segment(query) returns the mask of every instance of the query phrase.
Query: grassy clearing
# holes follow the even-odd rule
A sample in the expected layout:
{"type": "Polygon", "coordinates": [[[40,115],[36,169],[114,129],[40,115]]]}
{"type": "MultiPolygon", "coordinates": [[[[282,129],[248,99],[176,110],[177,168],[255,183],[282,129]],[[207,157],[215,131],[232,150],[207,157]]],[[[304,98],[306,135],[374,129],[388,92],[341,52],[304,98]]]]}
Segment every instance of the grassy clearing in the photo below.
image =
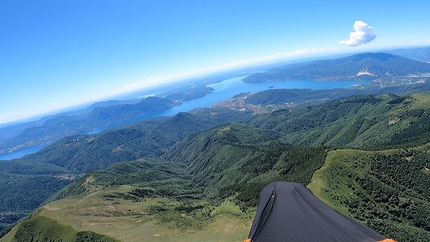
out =
{"type": "Polygon", "coordinates": [[[17,226],[5,237],[0,241],[11,242],[43,241],[79,242],[91,241],[96,242],[114,242],[119,241],[112,238],[89,231],[76,231],[70,226],[63,225],[52,219],[39,214],[21,223],[17,226]]]}
{"type": "Polygon", "coordinates": [[[413,109],[428,109],[430,106],[430,94],[422,93],[419,93],[411,95],[418,101],[413,105],[413,109]]]}
{"type": "Polygon", "coordinates": [[[354,196],[354,192],[350,187],[358,187],[355,180],[350,179],[352,173],[357,173],[359,176],[363,169],[369,169],[369,167],[361,167],[361,169],[357,169],[351,164],[344,163],[345,158],[356,157],[370,153],[371,152],[366,151],[346,149],[347,150],[335,150],[328,153],[325,164],[318,170],[314,174],[308,188],[320,199],[344,214],[348,214],[348,209],[343,202],[329,197],[329,194],[335,194],[340,197],[349,197],[354,196]],[[342,166],[342,170],[338,168],[342,166]],[[330,185],[326,183],[331,183],[330,185]]]}
{"type": "MultiPolygon", "coordinates": [[[[73,196],[47,204],[40,209],[37,219],[45,218],[59,225],[63,225],[71,231],[90,231],[108,236],[125,242],[138,241],[144,242],[149,241],[153,242],[170,240],[179,241],[208,241],[212,242],[231,241],[242,241],[247,237],[252,220],[253,214],[243,214],[237,205],[227,200],[218,206],[210,206],[207,202],[199,201],[184,203],[165,198],[150,198],[137,200],[128,198],[127,192],[131,191],[132,187],[123,186],[119,187],[112,187],[105,190],[92,193],[86,196],[73,196]]],[[[10,241],[11,235],[17,233],[16,228],[1,241],[10,241]]],[[[51,237],[64,236],[59,229],[58,235],[54,233],[51,237]]]]}

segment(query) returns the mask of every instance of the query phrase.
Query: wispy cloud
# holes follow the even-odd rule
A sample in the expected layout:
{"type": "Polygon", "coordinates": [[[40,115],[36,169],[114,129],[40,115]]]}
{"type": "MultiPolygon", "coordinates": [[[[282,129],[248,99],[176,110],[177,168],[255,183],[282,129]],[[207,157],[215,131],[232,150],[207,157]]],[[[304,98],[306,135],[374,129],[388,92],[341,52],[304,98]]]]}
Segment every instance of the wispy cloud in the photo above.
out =
{"type": "Polygon", "coordinates": [[[173,74],[163,77],[152,77],[145,80],[139,81],[135,83],[124,85],[117,91],[123,92],[143,88],[166,83],[190,77],[218,71],[236,68],[242,67],[249,66],[266,62],[274,61],[308,55],[311,54],[316,54],[328,51],[328,48],[317,48],[309,49],[303,48],[303,49],[290,52],[279,52],[275,54],[271,55],[236,61],[224,63],[224,64],[212,67],[190,72],[183,73],[173,74]]]}
{"type": "Polygon", "coordinates": [[[312,48],[314,49],[310,49],[302,48],[304,49],[294,51],[292,52],[279,52],[275,54],[267,56],[260,57],[248,59],[226,63],[223,65],[218,67],[222,68],[231,67],[242,66],[261,63],[264,62],[273,61],[277,60],[291,57],[295,57],[308,54],[318,53],[327,51],[327,49],[326,48],[322,49],[312,48]]]}
{"type": "Polygon", "coordinates": [[[13,121],[17,119],[17,116],[21,114],[21,112],[11,112],[13,113],[8,113],[0,114],[0,124],[7,123],[13,121]]]}
{"type": "Polygon", "coordinates": [[[362,21],[355,21],[354,26],[353,24],[354,30],[355,31],[350,33],[350,38],[347,40],[342,40],[341,39],[340,44],[352,47],[359,46],[367,43],[375,39],[376,38],[376,34],[374,30],[371,26],[366,23],[362,21]]]}
{"type": "Polygon", "coordinates": [[[21,113],[19,112],[12,112],[14,113],[10,113],[2,114],[1,113],[0,118],[4,118],[17,115],[21,113]]]}

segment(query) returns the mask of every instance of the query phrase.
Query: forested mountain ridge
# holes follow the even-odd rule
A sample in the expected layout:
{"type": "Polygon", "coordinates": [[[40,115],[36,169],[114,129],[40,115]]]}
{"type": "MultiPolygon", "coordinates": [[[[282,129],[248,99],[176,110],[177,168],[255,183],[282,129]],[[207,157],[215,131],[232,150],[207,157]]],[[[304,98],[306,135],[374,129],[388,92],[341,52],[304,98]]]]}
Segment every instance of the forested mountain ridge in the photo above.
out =
{"type": "Polygon", "coordinates": [[[285,142],[283,134],[271,131],[254,128],[248,126],[233,124],[225,124],[220,126],[191,135],[174,145],[162,158],[167,161],[185,164],[187,171],[193,178],[193,182],[199,186],[205,187],[205,194],[208,198],[215,199],[222,197],[228,197],[238,193],[236,201],[244,210],[256,205],[259,192],[267,182],[279,180],[292,180],[304,184],[310,183],[306,171],[315,170],[322,165],[325,155],[325,151],[322,147],[314,148],[299,148],[285,142]]]}
{"type": "MultiPolygon", "coordinates": [[[[105,170],[91,172],[81,177],[75,182],[63,189],[55,198],[64,198],[45,205],[28,222],[39,228],[37,219],[48,218],[61,224],[71,226],[76,232],[84,232],[90,228],[92,232],[125,241],[133,241],[136,237],[141,241],[161,241],[174,238],[178,241],[194,241],[196,234],[207,241],[234,240],[243,239],[246,235],[253,208],[256,204],[261,187],[267,182],[279,179],[286,179],[306,184],[310,182],[311,176],[324,162],[325,152],[324,148],[299,148],[277,142],[279,135],[266,135],[272,132],[235,124],[225,124],[198,133],[182,141],[165,154],[165,158],[172,156],[171,160],[144,159],[137,161],[118,163],[105,170]],[[181,146],[200,148],[205,147],[205,156],[195,157],[193,150],[180,150],[181,146]],[[248,142],[241,142],[242,138],[254,133],[262,139],[253,142],[249,136],[248,142]],[[259,168],[255,168],[255,161],[265,160],[270,157],[270,163],[262,163],[259,168]],[[229,227],[234,226],[240,229],[221,232],[226,222],[229,227]],[[206,144],[204,140],[210,140],[210,144],[206,144]],[[152,226],[150,234],[146,230],[152,226]],[[101,227],[93,224],[106,224],[101,227]]],[[[21,227],[16,227],[16,231],[2,239],[7,241],[21,231],[21,227]]]]}
{"type": "Polygon", "coordinates": [[[214,125],[211,121],[203,120],[186,113],[180,113],[170,118],[163,118],[156,120],[145,121],[129,128],[119,128],[101,133],[97,135],[83,135],[66,137],[34,154],[28,155],[19,160],[28,160],[51,164],[63,167],[74,173],[83,173],[94,170],[106,168],[112,164],[123,161],[134,160],[142,158],[151,154],[156,154],[169,147],[189,134],[214,125]]]}
{"type": "Polygon", "coordinates": [[[268,129],[287,134],[286,140],[291,143],[308,146],[321,145],[336,147],[348,147],[364,149],[382,149],[386,147],[413,147],[430,141],[430,125],[428,121],[430,117],[430,110],[426,106],[429,101],[429,95],[413,95],[404,97],[386,94],[388,95],[363,95],[350,97],[316,106],[310,106],[299,109],[283,109],[251,119],[245,122],[251,126],[268,129]]]}
{"type": "Polygon", "coordinates": [[[309,187],[315,194],[333,207],[342,212],[377,231],[398,241],[428,241],[430,237],[430,225],[428,221],[430,208],[429,185],[430,179],[428,169],[430,162],[428,158],[430,154],[429,143],[425,145],[408,149],[396,149],[376,151],[348,150],[337,150],[329,152],[324,166],[316,172],[309,187]]]}
{"type": "Polygon", "coordinates": [[[411,77],[428,78],[430,71],[430,64],[425,62],[418,61],[386,53],[379,52],[377,53],[363,53],[336,59],[314,61],[291,64],[283,67],[275,68],[266,72],[253,74],[244,78],[243,82],[267,82],[276,81],[299,80],[319,80],[323,81],[332,80],[385,79],[390,79],[411,77]]]}
{"type": "MultiPolygon", "coordinates": [[[[136,161],[117,163],[105,170],[87,173],[65,188],[54,199],[63,198],[40,208],[40,216],[47,217],[64,225],[71,225],[77,232],[89,227],[82,216],[90,216],[96,226],[91,231],[128,241],[133,241],[121,227],[134,228],[130,234],[143,236],[150,226],[158,230],[148,237],[153,241],[177,238],[181,241],[197,240],[191,234],[208,235],[212,228],[222,234],[220,224],[249,224],[253,208],[257,202],[259,190],[270,181],[277,180],[297,181],[303,184],[311,183],[312,174],[322,166],[329,175],[320,176],[312,189],[320,197],[334,207],[385,235],[403,241],[412,241],[404,235],[419,234],[420,238],[427,238],[427,222],[414,215],[429,204],[425,196],[427,180],[429,136],[428,118],[430,99],[429,94],[416,94],[405,96],[383,94],[354,96],[318,105],[295,109],[283,109],[262,115],[238,114],[229,116],[236,123],[219,124],[229,119],[222,119],[220,115],[227,111],[222,109],[190,114],[183,113],[172,118],[148,121],[128,127],[105,132],[95,136],[87,136],[79,151],[85,154],[96,147],[86,146],[88,139],[97,144],[113,142],[104,159],[92,159],[103,164],[109,156],[109,152],[121,146],[115,140],[123,140],[122,149],[131,151],[134,143],[127,141],[127,137],[137,141],[148,135],[151,144],[158,144],[155,153],[140,156],[136,161]],[[175,142],[161,138],[164,129],[168,135],[172,131],[181,132],[175,142]],[[345,147],[372,151],[358,151],[348,158],[342,152],[345,147]],[[397,232],[389,227],[400,228],[404,222],[412,225],[397,232]],[[348,190],[339,190],[337,180],[345,186],[354,185],[348,190]],[[392,166],[388,172],[385,168],[388,160],[392,166]],[[116,223],[115,216],[119,216],[124,223],[116,223]],[[66,212],[73,221],[62,217],[66,212]],[[385,194],[387,198],[379,198],[376,194],[385,194]],[[165,232],[166,237],[153,235],[165,232]],[[172,128],[176,123],[181,131],[172,128]],[[183,129],[185,124],[194,124],[183,129]],[[338,153],[331,149],[341,149],[338,153]],[[182,237],[176,232],[181,231],[182,237]]],[[[225,236],[237,236],[247,230],[245,225],[234,233],[225,231],[225,236]]],[[[228,241],[241,241],[237,237],[228,241]]],[[[8,236],[1,241],[10,241],[8,236]]],[[[34,226],[39,222],[31,220],[34,226]]],[[[56,154],[53,148],[50,155],[56,154]]],[[[112,155],[113,160],[120,161],[112,155]]],[[[66,147],[67,142],[60,146],[66,147]]]]}
{"type": "Polygon", "coordinates": [[[430,90],[430,83],[427,82],[415,84],[386,86],[381,88],[379,85],[369,86],[360,86],[349,88],[339,88],[323,90],[305,89],[272,89],[256,93],[249,94],[247,98],[243,101],[247,104],[257,105],[272,108],[268,110],[291,108],[301,107],[321,104],[330,101],[337,100],[351,96],[364,95],[387,94],[386,93],[404,96],[409,94],[427,92],[430,90]]]}
{"type": "Polygon", "coordinates": [[[169,147],[189,134],[212,126],[225,121],[238,121],[251,113],[245,112],[236,112],[222,108],[208,113],[204,112],[198,115],[194,115],[187,113],[180,113],[172,117],[151,119],[105,131],[100,134],[71,136],[60,140],[34,154],[28,155],[18,160],[6,161],[0,161],[0,195],[5,198],[0,199],[0,228],[6,227],[39,206],[43,201],[73,180],[77,175],[98,169],[103,169],[118,162],[135,160],[150,156],[158,156],[163,154],[169,147]],[[27,195],[26,187],[31,187],[31,194],[27,195]],[[34,181],[45,181],[40,183],[34,181]]]}

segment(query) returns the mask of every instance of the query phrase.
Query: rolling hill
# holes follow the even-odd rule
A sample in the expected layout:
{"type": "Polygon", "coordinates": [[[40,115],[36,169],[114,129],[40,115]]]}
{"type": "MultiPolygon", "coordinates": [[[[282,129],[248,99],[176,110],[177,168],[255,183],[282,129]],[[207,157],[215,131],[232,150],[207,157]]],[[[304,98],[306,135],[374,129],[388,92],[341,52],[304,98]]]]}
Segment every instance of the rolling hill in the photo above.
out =
{"type": "Polygon", "coordinates": [[[430,76],[430,64],[425,62],[410,59],[399,56],[380,52],[382,53],[363,53],[341,58],[328,60],[322,60],[298,63],[288,65],[283,67],[275,68],[266,72],[258,73],[253,74],[244,78],[243,82],[257,82],[285,81],[290,80],[318,80],[322,81],[335,80],[349,80],[368,79],[372,80],[379,79],[386,79],[390,80],[394,79],[411,77],[426,78],[430,76]]]}
{"type": "Polygon", "coordinates": [[[286,140],[295,144],[309,146],[321,145],[335,147],[347,147],[363,149],[382,149],[386,147],[398,148],[416,146],[430,141],[430,127],[428,122],[429,114],[429,109],[425,106],[428,102],[428,96],[419,94],[401,97],[394,95],[382,94],[384,95],[362,95],[350,97],[316,106],[310,106],[298,109],[284,109],[275,111],[245,122],[255,127],[277,131],[288,135],[286,140]]]}

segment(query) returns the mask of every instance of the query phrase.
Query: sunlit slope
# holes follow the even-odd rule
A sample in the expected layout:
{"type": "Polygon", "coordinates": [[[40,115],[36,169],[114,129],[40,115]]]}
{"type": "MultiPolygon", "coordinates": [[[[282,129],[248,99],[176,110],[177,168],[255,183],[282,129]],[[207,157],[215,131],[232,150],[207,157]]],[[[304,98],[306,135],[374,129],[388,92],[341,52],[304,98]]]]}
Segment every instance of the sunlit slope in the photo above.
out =
{"type": "Polygon", "coordinates": [[[268,129],[286,134],[286,140],[291,143],[308,146],[322,145],[334,147],[346,147],[372,149],[382,149],[396,147],[413,147],[430,141],[430,106],[428,106],[430,96],[426,94],[419,94],[403,97],[385,94],[387,95],[363,95],[350,97],[320,105],[297,109],[283,109],[250,120],[247,124],[264,129],[268,129]]]}
{"type": "Polygon", "coordinates": [[[164,241],[168,240],[183,241],[243,241],[247,235],[253,214],[242,212],[237,205],[228,200],[215,202],[204,199],[204,190],[200,187],[196,187],[182,165],[158,161],[142,161],[119,163],[105,170],[93,172],[82,177],[77,181],[64,189],[58,196],[64,198],[45,205],[34,212],[31,219],[17,225],[2,241],[29,241],[27,236],[17,240],[11,239],[23,234],[41,233],[43,237],[38,237],[41,241],[69,236],[73,236],[79,232],[103,235],[121,241],[164,241]]]}
{"type": "MultiPolygon", "coordinates": [[[[175,241],[211,241],[215,242],[228,241],[242,241],[246,238],[251,222],[250,215],[243,214],[238,207],[228,203],[224,203],[217,206],[210,206],[205,203],[191,204],[182,211],[180,202],[166,198],[152,198],[144,199],[136,197],[124,196],[133,191],[128,187],[113,187],[85,196],[76,196],[56,201],[40,208],[38,214],[33,218],[17,226],[10,235],[0,241],[31,241],[26,239],[16,240],[11,238],[27,233],[36,234],[41,231],[40,241],[47,239],[65,239],[62,241],[76,241],[74,240],[66,240],[70,237],[74,239],[77,233],[105,235],[103,237],[115,238],[115,241],[139,241],[145,242],[170,240],[175,241]],[[205,205],[205,210],[194,212],[191,205],[196,206],[205,205]]],[[[114,241],[106,238],[102,240],[84,240],[87,241],[114,241]]]]}
{"type": "Polygon", "coordinates": [[[311,183],[308,187],[319,197],[333,207],[384,235],[400,241],[430,241],[430,223],[428,219],[430,215],[430,168],[430,150],[429,145],[409,149],[400,149],[380,151],[338,150],[329,152],[325,165],[314,174],[311,183]]]}
{"type": "Polygon", "coordinates": [[[40,215],[38,215],[27,221],[20,224],[20,225],[13,229],[13,233],[11,233],[2,239],[1,241],[53,241],[76,242],[94,241],[95,242],[114,242],[118,241],[112,238],[89,231],[78,231],[69,226],[65,226],[50,218],[40,215]]]}

